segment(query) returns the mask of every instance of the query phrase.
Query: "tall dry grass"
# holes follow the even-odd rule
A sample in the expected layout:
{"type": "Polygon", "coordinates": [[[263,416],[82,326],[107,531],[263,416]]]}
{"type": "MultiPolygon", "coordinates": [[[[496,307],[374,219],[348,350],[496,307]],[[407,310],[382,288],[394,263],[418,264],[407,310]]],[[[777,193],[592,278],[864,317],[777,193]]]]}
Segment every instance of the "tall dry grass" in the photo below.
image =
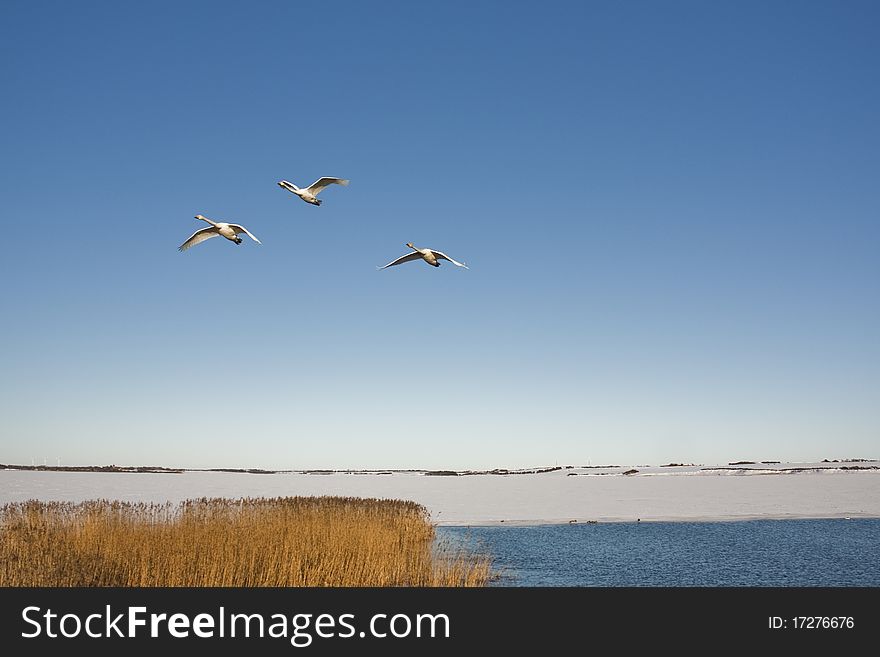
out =
{"type": "Polygon", "coordinates": [[[0,586],[135,586],[236,586],[306,586],[485,586],[490,576],[489,558],[436,544],[434,531],[425,508],[409,501],[335,497],[289,497],[281,498],[204,498],[175,504],[131,503],[103,500],[75,503],[29,501],[0,506],[0,586]]]}

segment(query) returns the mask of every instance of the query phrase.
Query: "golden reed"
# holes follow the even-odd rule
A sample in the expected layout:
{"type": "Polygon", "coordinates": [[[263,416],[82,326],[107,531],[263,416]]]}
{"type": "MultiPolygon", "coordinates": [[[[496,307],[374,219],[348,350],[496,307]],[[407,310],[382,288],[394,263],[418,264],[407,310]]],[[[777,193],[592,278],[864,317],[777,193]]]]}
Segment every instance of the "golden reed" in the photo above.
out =
{"type": "Polygon", "coordinates": [[[98,587],[103,586],[144,587],[161,586],[232,587],[405,586],[485,586],[490,578],[490,558],[436,543],[434,530],[425,507],[409,501],[326,496],[269,498],[203,498],[175,504],[135,503],[101,500],[78,503],[28,501],[0,506],[0,586],[98,587]]]}

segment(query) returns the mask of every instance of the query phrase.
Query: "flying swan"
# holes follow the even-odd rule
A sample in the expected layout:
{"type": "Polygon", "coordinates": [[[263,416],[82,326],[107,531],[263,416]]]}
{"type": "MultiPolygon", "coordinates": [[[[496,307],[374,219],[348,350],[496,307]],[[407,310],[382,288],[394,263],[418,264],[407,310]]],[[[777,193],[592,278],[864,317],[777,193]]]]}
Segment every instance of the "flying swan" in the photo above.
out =
{"type": "Polygon", "coordinates": [[[281,180],[277,184],[281,187],[300,197],[302,200],[315,205],[320,206],[322,201],[317,198],[317,194],[330,184],[337,184],[347,186],[350,180],[332,177],[322,177],[306,188],[300,188],[285,180],[281,180]]]}
{"type": "Polygon", "coordinates": [[[242,244],[242,239],[237,235],[243,233],[259,244],[262,244],[257,238],[241,225],[231,223],[219,222],[215,222],[202,215],[198,214],[193,218],[210,223],[209,227],[198,230],[183,243],[179,247],[179,251],[184,251],[206,240],[217,236],[221,236],[237,244],[242,244]]]}
{"type": "Polygon", "coordinates": [[[465,264],[456,261],[440,251],[426,248],[425,249],[414,247],[412,243],[405,244],[415,251],[407,254],[377,269],[382,269],[419,259],[422,259],[429,264],[435,267],[441,266],[439,260],[447,260],[460,267],[468,268],[465,264]]]}

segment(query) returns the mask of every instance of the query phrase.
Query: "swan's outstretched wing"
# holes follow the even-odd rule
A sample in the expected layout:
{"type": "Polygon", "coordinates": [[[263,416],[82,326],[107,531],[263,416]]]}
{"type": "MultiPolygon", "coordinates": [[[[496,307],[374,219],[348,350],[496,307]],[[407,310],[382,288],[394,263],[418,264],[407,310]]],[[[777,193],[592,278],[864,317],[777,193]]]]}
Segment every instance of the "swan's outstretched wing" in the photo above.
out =
{"type": "Polygon", "coordinates": [[[237,234],[243,233],[249,236],[253,240],[259,244],[261,244],[260,240],[259,240],[245,228],[243,226],[236,224],[229,224],[230,228],[237,234]]]}
{"type": "Polygon", "coordinates": [[[184,251],[208,239],[218,236],[219,234],[217,230],[213,225],[205,228],[198,230],[183,243],[179,247],[179,251],[184,251]]]}
{"type": "Polygon", "coordinates": [[[439,259],[443,259],[447,260],[460,267],[469,268],[463,263],[458,262],[441,252],[436,250],[431,249],[432,253],[439,259]]]}
{"type": "Polygon", "coordinates": [[[400,257],[384,266],[377,268],[382,269],[397,265],[422,258],[421,254],[417,252],[412,252],[400,257]]]}
{"type": "Polygon", "coordinates": [[[312,195],[316,195],[327,186],[331,184],[339,184],[345,186],[349,185],[350,180],[332,177],[322,177],[310,185],[307,189],[312,195]]]}

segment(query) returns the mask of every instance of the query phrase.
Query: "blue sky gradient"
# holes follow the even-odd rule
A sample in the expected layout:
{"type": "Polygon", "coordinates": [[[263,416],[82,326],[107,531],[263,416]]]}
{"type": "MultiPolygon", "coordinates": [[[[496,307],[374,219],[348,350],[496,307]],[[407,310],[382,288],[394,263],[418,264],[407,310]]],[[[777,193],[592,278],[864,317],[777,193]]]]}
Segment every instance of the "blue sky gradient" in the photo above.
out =
{"type": "Polygon", "coordinates": [[[446,2],[225,3],[7,2],[0,11],[0,80],[3,90],[0,214],[4,225],[0,387],[0,462],[287,468],[478,468],[570,464],[809,460],[880,456],[880,186],[880,46],[876,38],[880,6],[875,2],[446,2]],[[194,214],[245,224],[264,244],[213,239],[181,254],[176,247],[200,226],[194,214]],[[406,241],[444,251],[471,269],[413,263],[377,272],[376,268],[407,252],[406,241]],[[325,189],[321,208],[308,205],[274,184],[282,178],[303,186],[324,175],[350,178],[350,186],[325,189]]]}

